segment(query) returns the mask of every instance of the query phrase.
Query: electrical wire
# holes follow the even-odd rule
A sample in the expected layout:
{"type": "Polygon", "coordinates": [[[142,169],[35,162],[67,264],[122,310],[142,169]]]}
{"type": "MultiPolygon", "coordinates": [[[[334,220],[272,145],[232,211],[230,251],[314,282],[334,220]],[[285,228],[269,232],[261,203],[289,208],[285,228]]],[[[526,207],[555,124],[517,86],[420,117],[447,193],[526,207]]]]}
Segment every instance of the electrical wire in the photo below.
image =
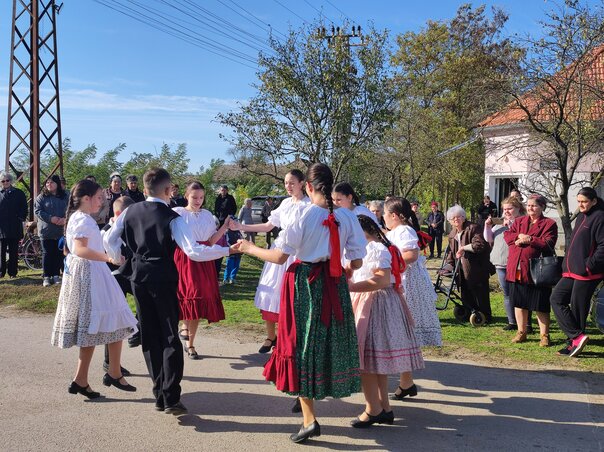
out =
{"type": "Polygon", "coordinates": [[[335,23],[333,20],[325,15],[322,9],[323,8],[319,9],[312,4],[307,0],[305,0],[303,1],[316,11],[323,17],[330,21],[331,23],[335,23]]]}
{"type": "Polygon", "coordinates": [[[358,23],[353,20],[348,16],[340,9],[334,4],[329,0],[325,0],[326,2],[339,12],[347,19],[352,23],[357,23],[358,26],[358,23]]]}
{"type": "Polygon", "coordinates": [[[205,40],[181,31],[156,19],[147,16],[114,0],[95,0],[92,1],[149,26],[154,29],[162,32],[216,55],[236,63],[252,69],[257,69],[257,67],[247,63],[258,63],[252,57],[245,58],[236,53],[231,53],[222,49],[212,50],[218,46],[205,42],[205,40]],[[113,5],[107,2],[113,1],[113,5]]]}
{"type": "MultiPolygon", "coordinates": [[[[230,0],[228,1],[241,10],[245,12],[245,13],[264,25],[270,29],[268,30],[274,31],[278,34],[285,38],[288,38],[285,34],[274,28],[268,23],[259,18],[249,11],[240,5],[234,0],[230,0]]],[[[234,10],[231,10],[234,12],[245,18],[252,23],[262,28],[263,27],[254,22],[250,19],[238,13],[234,10]]],[[[218,1],[224,5],[223,0],[216,0],[218,1]]]]}
{"type": "Polygon", "coordinates": [[[274,2],[281,6],[288,11],[296,16],[303,21],[303,23],[307,24],[308,22],[301,16],[296,13],[288,7],[286,6],[278,0],[274,0],[274,2]]]}

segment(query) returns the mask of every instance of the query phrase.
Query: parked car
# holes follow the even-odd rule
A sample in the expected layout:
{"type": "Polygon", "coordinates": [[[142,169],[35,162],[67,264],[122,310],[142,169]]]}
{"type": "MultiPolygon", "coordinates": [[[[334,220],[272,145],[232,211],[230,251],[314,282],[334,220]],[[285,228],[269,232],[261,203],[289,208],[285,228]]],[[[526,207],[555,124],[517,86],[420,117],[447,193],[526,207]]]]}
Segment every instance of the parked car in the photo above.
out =
{"type": "Polygon", "coordinates": [[[601,284],[594,294],[592,302],[591,312],[592,318],[596,326],[600,331],[604,333],[604,285],[601,284]]]}
{"type": "MultiPolygon", "coordinates": [[[[252,198],[252,218],[255,224],[263,223],[261,214],[266,200],[269,196],[256,196],[252,198]]],[[[275,203],[273,209],[278,207],[284,199],[286,199],[288,196],[277,195],[272,197],[275,203]]]]}

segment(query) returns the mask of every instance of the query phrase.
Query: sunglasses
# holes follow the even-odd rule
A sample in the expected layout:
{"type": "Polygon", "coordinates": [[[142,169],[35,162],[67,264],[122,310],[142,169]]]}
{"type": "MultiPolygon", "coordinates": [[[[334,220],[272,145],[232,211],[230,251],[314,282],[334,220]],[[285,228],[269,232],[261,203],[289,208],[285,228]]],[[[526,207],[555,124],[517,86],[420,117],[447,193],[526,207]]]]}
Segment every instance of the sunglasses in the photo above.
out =
{"type": "Polygon", "coordinates": [[[8,180],[0,180],[1,183],[10,182],[12,181],[10,180],[6,179],[8,180]]]}

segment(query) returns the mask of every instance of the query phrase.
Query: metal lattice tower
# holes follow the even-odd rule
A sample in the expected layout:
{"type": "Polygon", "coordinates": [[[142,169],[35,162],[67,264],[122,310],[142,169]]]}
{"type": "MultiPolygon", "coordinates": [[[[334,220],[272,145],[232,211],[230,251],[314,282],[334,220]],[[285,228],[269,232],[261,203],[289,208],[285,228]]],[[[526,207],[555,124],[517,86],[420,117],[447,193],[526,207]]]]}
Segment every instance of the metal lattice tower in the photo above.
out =
{"type": "Polygon", "coordinates": [[[61,7],[56,5],[55,0],[13,0],[13,6],[7,129],[7,139],[5,168],[15,173],[17,177],[16,181],[21,182],[28,193],[30,209],[30,218],[33,218],[33,201],[47,178],[54,174],[63,175],[62,143],[57,55],[56,16],[61,7]]]}

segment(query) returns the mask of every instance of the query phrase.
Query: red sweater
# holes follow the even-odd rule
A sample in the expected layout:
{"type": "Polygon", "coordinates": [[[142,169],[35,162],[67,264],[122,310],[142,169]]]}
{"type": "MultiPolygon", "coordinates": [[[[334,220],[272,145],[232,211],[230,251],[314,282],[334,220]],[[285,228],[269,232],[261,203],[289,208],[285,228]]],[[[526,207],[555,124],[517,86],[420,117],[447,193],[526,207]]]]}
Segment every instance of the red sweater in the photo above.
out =
{"type": "Polygon", "coordinates": [[[547,255],[552,255],[558,236],[558,228],[556,222],[549,218],[541,216],[533,225],[529,216],[523,216],[516,219],[509,230],[504,232],[504,238],[509,247],[508,260],[506,274],[506,280],[513,282],[517,281],[516,272],[519,267],[520,273],[520,282],[524,284],[533,284],[530,274],[530,259],[540,257],[542,254],[547,255]],[[527,245],[516,246],[515,242],[519,234],[524,234],[532,237],[532,241],[527,245]]]}

